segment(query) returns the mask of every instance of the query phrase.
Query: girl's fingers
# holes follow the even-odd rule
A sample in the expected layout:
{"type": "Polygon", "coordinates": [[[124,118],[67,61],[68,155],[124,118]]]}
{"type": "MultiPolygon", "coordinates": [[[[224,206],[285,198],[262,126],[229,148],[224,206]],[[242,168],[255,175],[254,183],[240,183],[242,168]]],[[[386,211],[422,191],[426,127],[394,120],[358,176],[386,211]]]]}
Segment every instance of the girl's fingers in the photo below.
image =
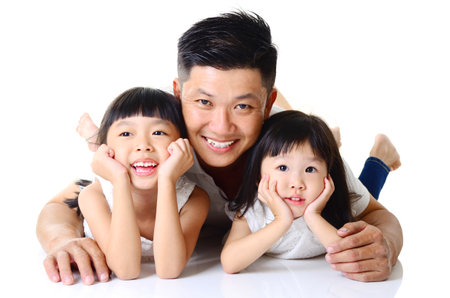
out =
{"type": "Polygon", "coordinates": [[[330,195],[334,192],[335,188],[334,183],[330,175],[328,175],[325,179],[325,188],[324,192],[325,194],[330,195]]]}
{"type": "Polygon", "coordinates": [[[263,175],[258,186],[258,198],[263,202],[267,204],[267,201],[265,197],[269,186],[268,185],[268,175],[263,175]]]}

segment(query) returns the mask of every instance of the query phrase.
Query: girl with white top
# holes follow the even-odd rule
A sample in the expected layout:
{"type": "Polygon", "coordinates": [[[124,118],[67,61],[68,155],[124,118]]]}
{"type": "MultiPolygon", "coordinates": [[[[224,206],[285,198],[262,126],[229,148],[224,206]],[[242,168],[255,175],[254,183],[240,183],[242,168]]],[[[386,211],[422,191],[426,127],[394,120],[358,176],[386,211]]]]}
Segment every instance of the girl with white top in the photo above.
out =
{"type": "Polygon", "coordinates": [[[228,204],[234,218],[232,227],[221,254],[221,262],[226,273],[236,273],[246,268],[264,254],[282,258],[307,258],[325,253],[327,245],[338,240],[336,230],[362,212],[367,206],[369,199],[350,193],[346,178],[345,165],[341,158],[337,144],[330,129],[320,118],[297,111],[284,111],[271,116],[264,124],[260,137],[250,151],[243,183],[236,199],[228,204]]]}
{"type": "Polygon", "coordinates": [[[160,278],[175,278],[179,276],[186,265],[195,247],[201,227],[206,218],[209,207],[209,199],[206,193],[182,175],[193,165],[193,152],[188,140],[181,138],[186,135],[179,102],[171,95],[160,90],[148,88],[133,88],[122,93],[111,103],[104,116],[98,132],[97,140],[101,145],[94,156],[92,166],[95,173],[101,177],[83,189],[78,196],[78,202],[70,202],[78,206],[88,226],[84,233],[94,236],[105,256],[108,267],[121,279],[133,279],[139,276],[142,255],[153,255],[157,274],[160,278]]]}

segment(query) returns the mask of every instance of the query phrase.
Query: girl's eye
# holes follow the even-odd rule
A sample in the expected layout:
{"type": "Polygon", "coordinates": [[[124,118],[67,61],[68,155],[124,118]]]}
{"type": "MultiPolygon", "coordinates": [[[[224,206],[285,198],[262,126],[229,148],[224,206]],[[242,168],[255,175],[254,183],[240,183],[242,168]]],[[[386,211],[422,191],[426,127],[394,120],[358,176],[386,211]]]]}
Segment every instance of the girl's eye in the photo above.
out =
{"type": "Polygon", "coordinates": [[[120,135],[120,136],[127,137],[131,136],[132,134],[129,132],[122,132],[120,135]]]}
{"type": "Polygon", "coordinates": [[[305,171],[307,173],[313,173],[317,171],[316,168],[312,167],[307,167],[305,171]]]}
{"type": "Polygon", "coordinates": [[[284,165],[280,165],[279,167],[278,165],[278,169],[283,172],[287,171],[288,169],[288,167],[284,165]]]}
{"type": "Polygon", "coordinates": [[[152,135],[165,135],[166,133],[162,131],[156,131],[152,133],[154,134],[152,135]]]}

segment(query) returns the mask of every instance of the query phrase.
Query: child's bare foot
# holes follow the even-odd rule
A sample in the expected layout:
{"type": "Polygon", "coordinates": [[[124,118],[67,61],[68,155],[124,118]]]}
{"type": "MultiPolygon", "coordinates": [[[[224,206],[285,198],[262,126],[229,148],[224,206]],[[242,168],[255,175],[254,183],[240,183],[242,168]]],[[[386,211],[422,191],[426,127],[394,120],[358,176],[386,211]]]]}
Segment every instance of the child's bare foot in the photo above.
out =
{"type": "Polygon", "coordinates": [[[331,128],[331,130],[336,141],[338,148],[340,148],[342,144],[341,141],[340,128],[338,127],[333,127],[335,128],[331,128]]]}
{"type": "Polygon", "coordinates": [[[98,128],[94,123],[88,113],[84,113],[80,118],[78,125],[76,129],[79,135],[84,139],[85,139],[88,144],[88,147],[90,151],[96,152],[99,146],[97,142],[97,138],[98,128]]]}
{"type": "Polygon", "coordinates": [[[383,134],[377,134],[375,138],[374,144],[370,152],[370,156],[378,158],[381,160],[393,171],[397,169],[401,166],[400,156],[397,151],[395,147],[391,142],[387,136],[383,134]]]}

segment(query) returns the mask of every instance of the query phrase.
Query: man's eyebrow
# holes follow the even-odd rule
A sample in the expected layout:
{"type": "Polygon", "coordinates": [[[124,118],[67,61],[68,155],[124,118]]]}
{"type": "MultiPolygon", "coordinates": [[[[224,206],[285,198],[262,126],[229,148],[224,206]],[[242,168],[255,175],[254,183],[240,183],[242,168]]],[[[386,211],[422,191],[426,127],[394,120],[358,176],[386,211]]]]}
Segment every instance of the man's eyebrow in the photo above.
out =
{"type": "Polygon", "coordinates": [[[205,95],[209,97],[214,97],[214,95],[213,95],[201,88],[198,88],[197,91],[197,93],[205,95]]]}
{"type": "MultiPolygon", "coordinates": [[[[250,93],[244,93],[246,94],[239,95],[236,97],[235,98],[236,100],[249,99],[258,100],[258,98],[254,93],[248,92],[250,93]]],[[[201,88],[198,88],[197,91],[198,94],[202,94],[207,96],[210,97],[215,97],[214,95],[208,92],[201,88]]]]}
{"type": "Polygon", "coordinates": [[[257,100],[258,98],[258,97],[254,95],[256,94],[251,93],[245,93],[247,94],[240,95],[235,98],[239,100],[244,99],[253,99],[257,100]]]}

